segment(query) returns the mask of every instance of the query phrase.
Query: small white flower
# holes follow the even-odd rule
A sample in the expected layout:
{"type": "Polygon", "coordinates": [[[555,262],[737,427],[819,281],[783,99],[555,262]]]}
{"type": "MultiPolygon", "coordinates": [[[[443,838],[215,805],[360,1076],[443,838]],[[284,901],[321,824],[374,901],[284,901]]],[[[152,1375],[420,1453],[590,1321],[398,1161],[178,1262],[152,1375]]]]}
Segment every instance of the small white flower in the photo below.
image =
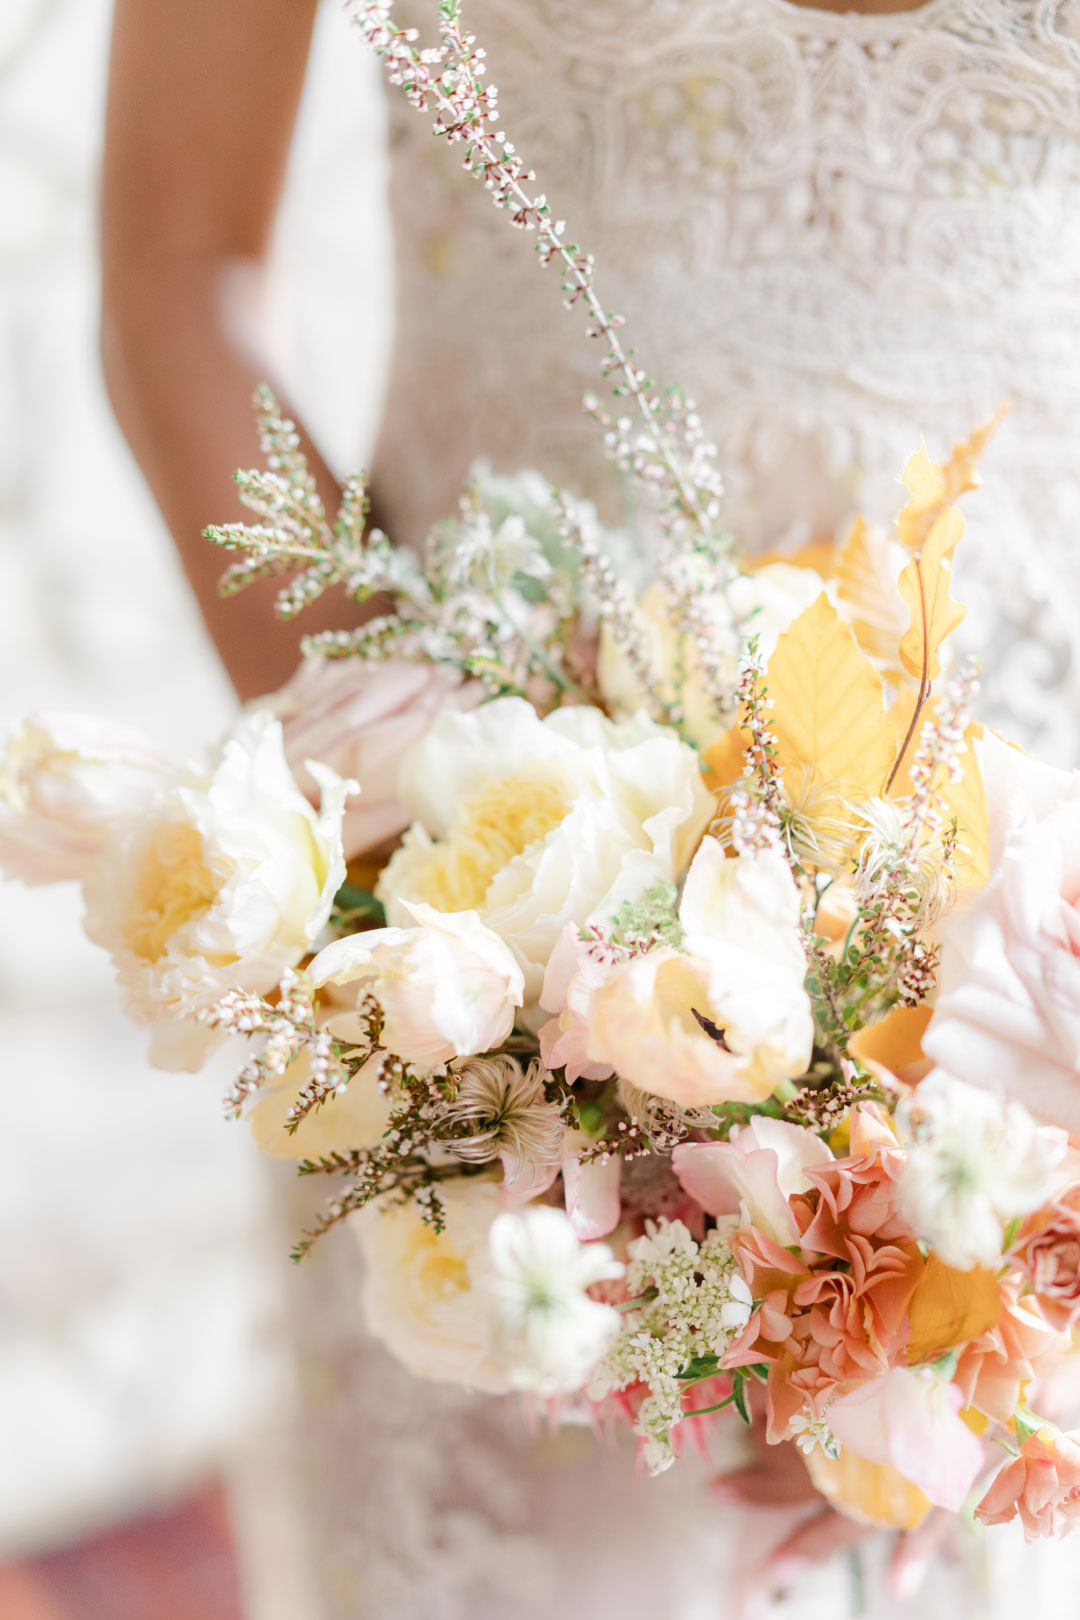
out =
{"type": "Polygon", "coordinates": [[[520,1213],[502,1213],[493,1223],[490,1234],[492,1339],[495,1354],[513,1387],[547,1396],[576,1391],[584,1386],[618,1332],[619,1316],[611,1307],[591,1300],[586,1291],[593,1283],[621,1278],[624,1269],[604,1243],[580,1244],[564,1212],[537,1204],[520,1213]]]}
{"type": "Polygon", "coordinates": [[[909,1151],[898,1185],[898,1208],[920,1238],[931,1244],[945,1264],[961,1269],[998,1264],[1002,1250],[1003,1227],[1011,1218],[1030,1212],[1053,1196],[1068,1143],[1064,1131],[1037,1125],[1025,1108],[959,1081],[938,1068],[922,1082],[913,1098],[899,1109],[898,1125],[909,1151]]]}
{"type": "Polygon", "coordinates": [[[508,516],[496,528],[487,513],[478,513],[460,532],[456,541],[450,572],[455,584],[470,589],[491,592],[508,588],[518,574],[537,579],[546,578],[552,571],[539,543],[527,530],[524,520],[516,514],[508,516]]]}

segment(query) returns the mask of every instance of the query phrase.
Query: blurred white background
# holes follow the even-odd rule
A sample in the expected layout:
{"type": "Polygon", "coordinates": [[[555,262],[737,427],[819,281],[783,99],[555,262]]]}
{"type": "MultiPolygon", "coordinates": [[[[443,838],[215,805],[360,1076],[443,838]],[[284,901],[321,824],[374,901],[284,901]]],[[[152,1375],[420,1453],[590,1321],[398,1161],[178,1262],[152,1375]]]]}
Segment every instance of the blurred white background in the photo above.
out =
{"type": "MultiPolygon", "coordinates": [[[[106,959],[81,937],[77,893],[0,884],[0,1433],[0,1558],[68,1539],[187,1486],[258,1431],[275,1389],[271,1247],[257,1173],[243,1127],[224,1123],[220,1106],[227,1063],[198,1078],[150,1071],[141,1035],[123,1020],[106,959]]],[[[0,7],[0,726],[29,709],[94,710],[139,725],[172,750],[189,751],[214,738],[232,713],[232,697],[202,631],[166,535],[110,415],[97,360],[96,200],[110,9],[108,0],[4,0],[0,7]]],[[[381,104],[371,65],[333,2],[322,13],[279,234],[281,370],[338,471],[361,459],[374,422],[389,325],[388,233],[382,205],[381,104]]]]}

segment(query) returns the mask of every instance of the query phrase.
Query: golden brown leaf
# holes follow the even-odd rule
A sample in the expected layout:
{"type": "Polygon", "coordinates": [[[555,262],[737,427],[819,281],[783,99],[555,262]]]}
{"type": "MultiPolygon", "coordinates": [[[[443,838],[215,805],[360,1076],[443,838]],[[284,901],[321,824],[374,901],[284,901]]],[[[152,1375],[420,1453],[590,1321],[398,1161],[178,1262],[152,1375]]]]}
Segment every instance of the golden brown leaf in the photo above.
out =
{"type": "Polygon", "coordinates": [[[899,645],[900,662],[906,671],[924,684],[937,678],[941,671],[939,649],[943,640],[964,618],[966,609],[951,597],[951,559],[963,531],[963,518],[955,507],[949,507],[936,521],[917,556],[902,571],[898,583],[900,596],[910,609],[911,622],[899,645]]]}
{"type": "Polygon", "coordinates": [[[908,1365],[933,1361],[957,1346],[972,1341],[997,1323],[1000,1316],[1000,1294],[994,1273],[981,1267],[961,1271],[948,1266],[932,1251],[912,1298],[909,1311],[911,1331],[907,1352],[908,1365]]]}
{"type": "Polygon", "coordinates": [[[891,1465],[871,1463],[849,1451],[841,1449],[838,1459],[831,1459],[818,1447],[805,1458],[813,1484],[832,1506],[858,1522],[883,1528],[913,1530],[925,1519],[931,1507],[930,1499],[891,1465]]]}
{"type": "Polygon", "coordinates": [[[848,1044],[848,1051],[874,1073],[885,1071],[910,1083],[922,1078],[932,1065],[924,1055],[921,1042],[933,1010],[927,1006],[909,1007],[898,1005],[881,1019],[864,1027],[852,1036],[848,1044]]]}
{"type": "Polygon", "coordinates": [[[881,676],[859,648],[853,634],[823,592],[781,635],[768,666],[766,685],[773,704],[769,725],[776,738],[776,760],[785,773],[809,770],[821,788],[852,798],[881,792],[895,758],[898,737],[886,710],[881,676]]]}
{"type": "Polygon", "coordinates": [[[967,439],[957,444],[943,465],[938,465],[931,460],[924,446],[910,458],[905,468],[903,480],[911,498],[898,516],[897,529],[900,540],[914,554],[921,549],[938,519],[961,495],[977,486],[976,463],[1006,412],[1008,406],[1001,406],[991,419],[974,430],[967,439]]]}
{"type": "Polygon", "coordinates": [[[856,519],[836,556],[835,573],[839,602],[845,618],[852,628],[861,649],[889,672],[899,673],[898,645],[906,627],[907,617],[897,589],[899,547],[889,537],[872,528],[861,517],[856,519]]]}

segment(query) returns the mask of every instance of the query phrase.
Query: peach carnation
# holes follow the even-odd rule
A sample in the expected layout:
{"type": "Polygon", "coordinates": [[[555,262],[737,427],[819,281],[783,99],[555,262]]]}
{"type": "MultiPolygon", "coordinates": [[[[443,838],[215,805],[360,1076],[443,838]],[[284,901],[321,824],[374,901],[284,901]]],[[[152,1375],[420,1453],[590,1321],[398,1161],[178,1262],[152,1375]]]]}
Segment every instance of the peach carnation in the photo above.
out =
{"type": "Polygon", "coordinates": [[[1046,1320],[1034,1299],[1019,1297],[1023,1279],[1014,1274],[1000,1284],[1000,1316],[998,1322],[960,1350],[954,1381],[963,1390],[965,1407],[971,1407],[1005,1425],[1011,1420],[1027,1383],[1052,1371],[1063,1357],[1065,1342],[1046,1320]]]}
{"type": "Polygon", "coordinates": [[[975,1510],[975,1516],[990,1526],[1004,1524],[1019,1516],[1028,1542],[1072,1530],[1080,1517],[1080,1446],[1071,1435],[1042,1427],[1025,1440],[1018,1455],[1004,1465],[975,1510]]]}

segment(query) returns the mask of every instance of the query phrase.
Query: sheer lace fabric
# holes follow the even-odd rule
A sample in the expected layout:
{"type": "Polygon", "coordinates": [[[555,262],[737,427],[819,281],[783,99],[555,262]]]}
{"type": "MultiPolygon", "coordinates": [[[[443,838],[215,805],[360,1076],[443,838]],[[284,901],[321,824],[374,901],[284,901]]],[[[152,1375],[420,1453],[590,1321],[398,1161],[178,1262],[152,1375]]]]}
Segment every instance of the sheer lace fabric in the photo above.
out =
{"type": "MultiPolygon", "coordinates": [[[[1076,0],[931,0],[920,11],[890,16],[835,15],[769,0],[474,0],[467,17],[486,45],[507,128],[576,238],[598,255],[601,299],[627,316],[642,361],[689,388],[721,450],[731,525],[755,546],[791,545],[838,528],[855,508],[887,521],[898,504],[897,475],[923,432],[938,451],[1008,399],[1014,408],[984,462],[985,489],[968,504],[971,533],[959,588],[998,674],[988,694],[989,715],[1059,758],[1075,753],[1071,666],[1080,493],[1080,5],[1076,0]]],[[[635,1481],[626,1447],[602,1448],[583,1430],[534,1436],[516,1407],[413,1381],[362,1334],[356,1261],[347,1233],[337,1233],[297,1280],[296,1313],[305,1373],[304,1471],[328,1614],[335,1620],[586,1620],[735,1620],[754,1559],[784,1532],[784,1515],[735,1509],[709,1498],[709,1467],[694,1459],[656,1482],[635,1481]]],[[[617,509],[620,496],[577,401],[597,379],[578,319],[560,314],[555,272],[543,270],[416,114],[395,101],[391,124],[399,309],[395,359],[376,469],[398,534],[415,536],[451,505],[467,463],[481,453],[503,469],[532,464],[617,509]]],[[[1067,1613],[1075,1580],[1070,1546],[1024,1554],[1009,1534],[977,1540],[960,1531],[957,1562],[937,1568],[916,1604],[873,1607],[872,1613],[981,1618],[1014,1613],[1019,1596],[1045,1620],[1067,1613]]],[[[776,1613],[836,1620],[859,1609],[850,1566],[838,1563],[805,1576],[776,1613]]]]}
{"type": "MultiPolygon", "coordinates": [[[[856,508],[887,522],[898,504],[897,475],[923,433],[938,452],[1007,400],[1013,408],[984,464],[985,492],[967,507],[975,540],[957,564],[972,612],[972,640],[998,644],[986,712],[1064,760],[1077,751],[1072,713],[1047,703],[1046,688],[1064,680],[1076,621],[1080,416],[1080,4],[1075,0],[932,0],[919,11],[886,16],[824,13],[777,0],[476,0],[469,17],[488,50],[505,125],[575,238],[598,255],[600,298],[625,315],[644,364],[690,391],[722,453],[730,525],[752,547],[790,546],[838,528],[856,508]]],[[[392,200],[398,249],[398,333],[385,422],[376,465],[400,533],[416,535],[451,504],[468,461],[482,454],[504,469],[529,463],[613,503],[611,478],[577,402],[597,376],[580,318],[559,312],[557,284],[460,169],[461,148],[446,148],[400,98],[391,105],[392,200]]]]}

